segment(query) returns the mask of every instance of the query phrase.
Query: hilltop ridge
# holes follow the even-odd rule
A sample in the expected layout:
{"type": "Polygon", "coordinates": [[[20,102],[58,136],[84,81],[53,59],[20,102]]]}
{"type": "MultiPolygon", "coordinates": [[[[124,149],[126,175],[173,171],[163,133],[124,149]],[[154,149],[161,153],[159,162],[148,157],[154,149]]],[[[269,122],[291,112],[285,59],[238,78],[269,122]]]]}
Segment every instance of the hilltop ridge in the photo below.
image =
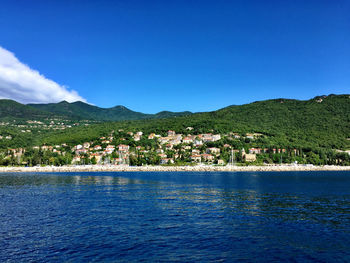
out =
{"type": "Polygon", "coordinates": [[[183,112],[162,111],[155,114],[147,114],[131,110],[124,106],[119,105],[109,108],[103,108],[79,101],[71,103],[63,101],[57,103],[37,104],[22,104],[13,100],[5,99],[0,100],[0,119],[5,120],[18,119],[25,120],[55,118],[60,118],[74,120],[92,120],[101,122],[108,121],[115,121],[132,120],[145,119],[164,118],[180,116],[191,114],[189,111],[183,112]]]}
{"type": "MultiPolygon", "coordinates": [[[[24,134],[18,135],[17,127],[13,122],[5,128],[14,130],[3,134],[13,136],[13,141],[1,142],[2,147],[18,146],[36,143],[49,143],[53,144],[67,142],[81,142],[95,138],[114,130],[123,129],[133,131],[141,130],[145,133],[164,133],[168,130],[173,130],[177,132],[197,134],[208,132],[223,134],[234,132],[240,134],[255,132],[264,134],[260,141],[266,145],[277,145],[295,147],[307,147],[311,148],[318,147],[330,149],[350,149],[350,94],[336,95],[317,96],[309,100],[301,100],[281,98],[254,102],[242,105],[232,105],[212,112],[192,113],[187,112],[175,113],[165,111],[152,115],[132,111],[123,106],[117,106],[106,109],[80,102],[69,103],[65,102],[46,104],[35,104],[25,105],[9,100],[0,100],[0,117],[1,121],[17,118],[24,120],[40,120],[40,118],[46,118],[45,132],[33,134],[29,138],[24,134]],[[57,116],[73,119],[71,122],[51,120],[57,116]],[[192,127],[191,131],[186,130],[187,127],[192,127]],[[86,119],[95,120],[85,122],[86,119]],[[82,121],[75,123],[77,119],[82,121]],[[15,138],[21,138],[18,142],[15,138]]],[[[25,122],[21,124],[22,129],[35,130],[25,122]]]]}
{"type": "Polygon", "coordinates": [[[350,95],[331,95],[322,97],[322,101],[317,97],[307,100],[281,99],[276,99],[254,102],[249,104],[230,106],[211,112],[194,113],[189,115],[179,116],[175,118],[168,118],[145,120],[140,120],[106,123],[93,125],[84,128],[84,136],[80,136],[78,129],[75,137],[70,137],[66,136],[66,132],[61,133],[53,140],[46,136],[47,142],[62,142],[71,140],[80,141],[100,136],[100,133],[108,133],[108,131],[121,129],[133,131],[142,130],[145,134],[154,132],[164,133],[168,130],[173,130],[177,132],[197,134],[207,132],[224,134],[232,132],[243,134],[253,132],[262,133],[268,137],[260,141],[270,145],[281,145],[293,147],[317,147],[345,149],[350,148],[350,95]],[[186,130],[190,126],[192,130],[186,130]]]}

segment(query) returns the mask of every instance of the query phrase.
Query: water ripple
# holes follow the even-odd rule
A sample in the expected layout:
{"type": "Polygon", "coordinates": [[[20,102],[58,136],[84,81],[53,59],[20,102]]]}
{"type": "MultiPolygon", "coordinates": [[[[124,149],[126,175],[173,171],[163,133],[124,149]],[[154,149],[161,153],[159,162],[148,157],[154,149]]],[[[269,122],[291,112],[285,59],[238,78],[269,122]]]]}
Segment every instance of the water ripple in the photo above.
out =
{"type": "Polygon", "coordinates": [[[350,261],[350,172],[316,172],[312,173],[254,173],[254,177],[247,173],[95,173],[57,174],[0,174],[0,260],[12,262],[57,262],[68,261],[72,262],[151,261],[252,261],[350,261]]]}

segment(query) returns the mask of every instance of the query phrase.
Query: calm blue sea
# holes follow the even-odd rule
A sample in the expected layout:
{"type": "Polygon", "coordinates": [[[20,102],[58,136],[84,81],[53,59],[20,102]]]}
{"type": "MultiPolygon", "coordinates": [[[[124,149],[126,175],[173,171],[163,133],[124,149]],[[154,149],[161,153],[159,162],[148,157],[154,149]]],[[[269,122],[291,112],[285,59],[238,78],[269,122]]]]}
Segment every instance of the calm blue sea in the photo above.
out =
{"type": "Polygon", "coordinates": [[[0,262],[92,262],[179,261],[183,262],[198,261],[230,262],[239,260],[261,262],[284,261],[311,262],[350,262],[350,172],[255,172],[233,173],[227,172],[207,173],[175,172],[164,173],[131,172],[127,173],[88,173],[0,174],[0,262]]]}

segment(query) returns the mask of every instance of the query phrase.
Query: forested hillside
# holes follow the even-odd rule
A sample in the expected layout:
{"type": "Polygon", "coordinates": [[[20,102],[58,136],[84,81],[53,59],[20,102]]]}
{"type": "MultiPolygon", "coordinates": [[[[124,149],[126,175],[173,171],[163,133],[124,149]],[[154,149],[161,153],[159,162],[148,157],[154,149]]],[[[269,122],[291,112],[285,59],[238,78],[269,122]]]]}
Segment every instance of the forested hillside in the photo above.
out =
{"type": "Polygon", "coordinates": [[[2,99],[4,100],[0,100],[0,119],[2,120],[23,119],[40,119],[53,117],[53,114],[49,112],[42,111],[26,105],[24,105],[12,100],[2,99]]]}
{"type": "Polygon", "coordinates": [[[137,120],[142,119],[147,119],[166,118],[191,114],[191,112],[177,112],[163,111],[156,114],[147,114],[133,111],[123,106],[117,106],[110,108],[102,108],[85,103],[80,101],[71,103],[64,101],[58,103],[40,104],[31,104],[25,105],[12,100],[0,100],[0,121],[17,120],[27,121],[28,120],[46,120],[52,118],[56,118],[72,120],[92,120],[100,122],[109,121],[137,120]]]}
{"type": "Polygon", "coordinates": [[[330,95],[305,101],[282,99],[266,100],[238,106],[230,106],[214,112],[201,113],[174,118],[117,122],[105,123],[56,132],[39,136],[37,143],[46,143],[50,144],[67,142],[75,143],[95,138],[111,131],[121,129],[133,131],[141,130],[145,133],[163,133],[170,129],[178,132],[195,134],[205,132],[225,133],[234,132],[239,133],[256,132],[264,134],[261,143],[267,146],[304,147],[317,147],[339,149],[350,148],[350,95],[330,95]],[[193,131],[188,131],[186,127],[193,127],[193,131]]]}
{"type": "Polygon", "coordinates": [[[129,109],[121,105],[110,108],[102,108],[79,101],[71,103],[64,101],[59,103],[41,104],[29,104],[29,106],[55,114],[69,117],[71,119],[75,119],[79,120],[83,119],[87,119],[99,121],[111,121],[134,120],[142,119],[163,118],[185,115],[190,114],[190,112],[173,112],[165,111],[155,114],[145,114],[140,112],[136,112],[129,109]]]}

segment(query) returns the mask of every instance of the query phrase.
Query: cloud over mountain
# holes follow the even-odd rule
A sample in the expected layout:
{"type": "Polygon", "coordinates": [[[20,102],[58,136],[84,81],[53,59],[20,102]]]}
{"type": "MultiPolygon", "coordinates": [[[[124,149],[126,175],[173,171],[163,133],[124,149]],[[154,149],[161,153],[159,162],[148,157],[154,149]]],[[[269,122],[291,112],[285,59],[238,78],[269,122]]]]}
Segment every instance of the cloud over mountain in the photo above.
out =
{"type": "Polygon", "coordinates": [[[0,46],[0,98],[7,99],[12,99],[22,103],[41,103],[58,102],[64,100],[69,102],[80,101],[87,101],[80,96],[75,90],[69,90],[64,86],[60,85],[52,80],[48,79],[37,71],[32,69],[28,66],[19,61],[13,53],[5,49],[0,46]]]}

